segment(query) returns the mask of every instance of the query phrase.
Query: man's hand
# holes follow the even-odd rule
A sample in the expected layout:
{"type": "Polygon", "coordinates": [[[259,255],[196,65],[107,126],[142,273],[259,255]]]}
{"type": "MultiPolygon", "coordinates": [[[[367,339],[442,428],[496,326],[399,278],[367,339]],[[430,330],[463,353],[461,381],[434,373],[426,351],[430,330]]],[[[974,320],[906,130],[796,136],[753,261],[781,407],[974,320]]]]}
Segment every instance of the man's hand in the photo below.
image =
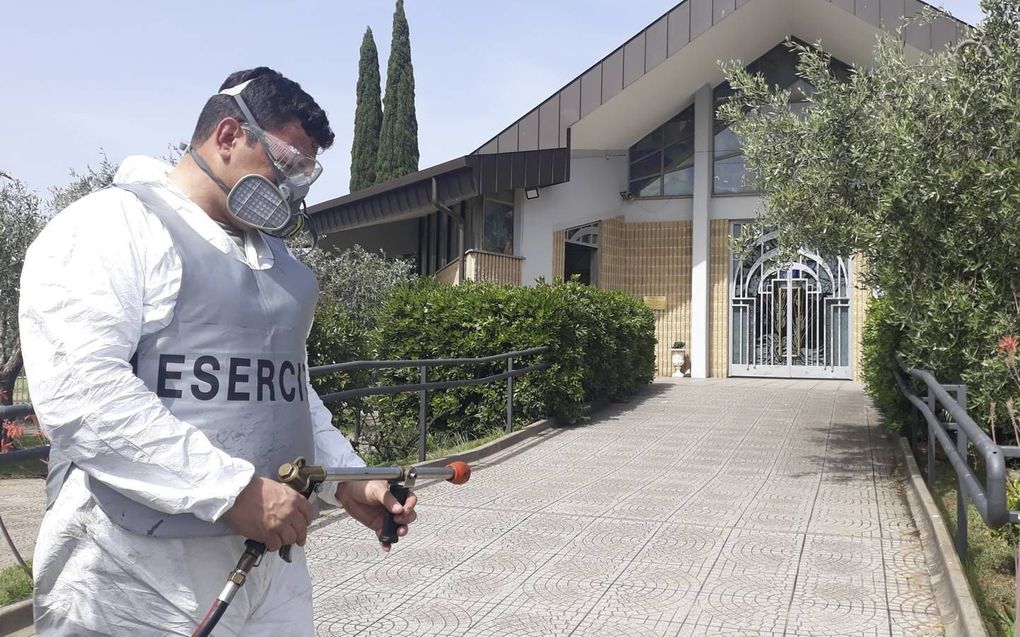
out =
{"type": "MultiPolygon", "coordinates": [[[[404,505],[401,505],[389,491],[389,484],[384,480],[375,480],[371,481],[354,481],[341,483],[337,488],[336,497],[351,516],[373,531],[378,535],[382,530],[385,511],[391,512],[397,525],[397,537],[405,537],[408,532],[408,527],[416,518],[415,507],[416,497],[413,492],[409,492],[404,505]]],[[[390,544],[382,543],[383,551],[390,551],[390,544]]]]}
{"type": "Polygon", "coordinates": [[[297,544],[301,546],[305,544],[308,526],[312,521],[312,507],[306,498],[296,491],[285,485],[267,478],[255,477],[237,497],[233,506],[224,514],[227,521],[241,534],[250,539],[264,543],[268,551],[275,551],[284,545],[297,544]]]}

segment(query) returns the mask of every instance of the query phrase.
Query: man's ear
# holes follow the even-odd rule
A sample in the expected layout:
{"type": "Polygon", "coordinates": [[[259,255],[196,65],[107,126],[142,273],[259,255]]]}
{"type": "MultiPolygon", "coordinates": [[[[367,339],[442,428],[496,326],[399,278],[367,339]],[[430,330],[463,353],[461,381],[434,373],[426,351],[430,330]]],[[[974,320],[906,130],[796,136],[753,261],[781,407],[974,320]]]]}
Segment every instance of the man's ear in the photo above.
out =
{"type": "Polygon", "coordinates": [[[216,153],[222,158],[225,163],[229,162],[230,155],[236,146],[239,140],[243,140],[245,133],[238,120],[232,117],[226,117],[219,122],[215,128],[211,136],[211,140],[215,147],[216,153]]]}

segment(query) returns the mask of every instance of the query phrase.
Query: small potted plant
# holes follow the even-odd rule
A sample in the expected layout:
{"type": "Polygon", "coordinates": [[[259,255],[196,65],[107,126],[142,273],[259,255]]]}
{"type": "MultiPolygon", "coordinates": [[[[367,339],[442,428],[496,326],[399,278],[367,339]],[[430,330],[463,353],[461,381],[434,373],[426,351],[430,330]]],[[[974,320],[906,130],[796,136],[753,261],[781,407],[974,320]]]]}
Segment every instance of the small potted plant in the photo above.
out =
{"type": "Polygon", "coordinates": [[[674,369],[673,377],[683,377],[686,375],[683,369],[686,362],[686,346],[685,342],[681,340],[678,340],[673,343],[671,350],[671,359],[674,369]]]}

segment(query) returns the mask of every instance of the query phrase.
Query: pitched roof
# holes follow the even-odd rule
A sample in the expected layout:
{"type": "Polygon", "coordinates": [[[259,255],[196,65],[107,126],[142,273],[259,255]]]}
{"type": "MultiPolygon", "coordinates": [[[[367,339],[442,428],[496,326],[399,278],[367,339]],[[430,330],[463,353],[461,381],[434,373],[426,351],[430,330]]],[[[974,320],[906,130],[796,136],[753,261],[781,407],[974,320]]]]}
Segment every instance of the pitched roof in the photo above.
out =
{"type": "MultiPolygon", "coordinates": [[[[675,56],[731,16],[751,11],[746,20],[757,26],[755,11],[767,13],[778,6],[788,13],[796,3],[806,3],[803,7],[832,5],[856,17],[862,24],[892,32],[904,17],[913,17],[927,7],[935,10],[936,18],[927,24],[912,24],[904,30],[905,43],[921,51],[935,50],[957,42],[968,25],[919,0],[684,0],[470,154],[309,208],[312,223],[320,234],[421,216],[436,211],[436,202],[448,207],[471,197],[514,188],[543,187],[569,181],[571,134],[583,127],[603,129],[607,112],[617,111],[617,126],[621,116],[629,121],[617,136],[626,137],[637,126],[633,102],[649,97],[634,97],[608,106],[573,132],[570,128],[620,94],[624,89],[675,56]],[[776,7],[763,6],[771,1],[776,7]]],[[[659,122],[657,115],[643,114],[659,122]]]]}
{"type": "MultiPolygon", "coordinates": [[[[484,154],[567,147],[569,128],[617,95],[625,88],[705,34],[718,24],[755,0],[682,0],[679,4],[569,82],[561,89],[471,153],[484,154]]],[[[926,8],[933,10],[937,16],[930,24],[910,24],[903,33],[907,44],[922,51],[933,51],[957,42],[967,24],[921,0],[815,0],[836,6],[877,28],[894,32],[903,19],[915,16],[926,8]]]]}

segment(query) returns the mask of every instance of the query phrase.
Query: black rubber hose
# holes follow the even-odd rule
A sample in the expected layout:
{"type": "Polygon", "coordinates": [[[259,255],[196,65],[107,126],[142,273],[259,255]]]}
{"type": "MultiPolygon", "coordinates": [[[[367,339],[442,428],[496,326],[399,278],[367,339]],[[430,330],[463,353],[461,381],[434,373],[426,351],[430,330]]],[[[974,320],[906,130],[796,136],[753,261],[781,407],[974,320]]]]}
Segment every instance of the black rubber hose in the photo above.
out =
{"type": "Polygon", "coordinates": [[[209,637],[224,613],[229,604],[221,600],[217,599],[193,633],[191,637],[209,637]]]}

